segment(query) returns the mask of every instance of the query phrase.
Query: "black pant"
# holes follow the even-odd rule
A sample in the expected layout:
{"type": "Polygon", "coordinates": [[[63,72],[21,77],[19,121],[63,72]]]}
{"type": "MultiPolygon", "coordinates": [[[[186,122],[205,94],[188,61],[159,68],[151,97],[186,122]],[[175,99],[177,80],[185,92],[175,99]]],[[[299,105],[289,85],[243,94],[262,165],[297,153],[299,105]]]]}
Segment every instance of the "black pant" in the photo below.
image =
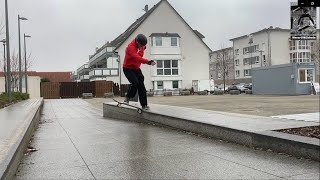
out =
{"type": "Polygon", "coordinates": [[[123,68],[123,71],[126,77],[130,83],[130,85],[126,96],[129,98],[133,98],[136,94],[137,90],[138,92],[140,103],[142,107],[147,105],[147,98],[146,89],[144,83],[144,77],[141,71],[141,69],[137,70],[123,68]]]}

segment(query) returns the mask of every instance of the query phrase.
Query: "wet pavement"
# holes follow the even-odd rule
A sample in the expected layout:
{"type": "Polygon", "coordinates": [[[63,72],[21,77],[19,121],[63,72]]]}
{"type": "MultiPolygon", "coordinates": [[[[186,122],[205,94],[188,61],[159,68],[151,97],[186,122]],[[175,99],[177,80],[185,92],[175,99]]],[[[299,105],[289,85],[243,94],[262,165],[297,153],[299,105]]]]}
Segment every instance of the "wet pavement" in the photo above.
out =
{"type": "Polygon", "coordinates": [[[83,100],[77,99],[69,99],[65,100],[45,100],[42,119],[31,144],[37,151],[25,156],[18,169],[16,179],[282,179],[319,179],[319,162],[295,158],[270,152],[251,149],[243,146],[216,140],[195,136],[191,134],[154,126],[124,121],[102,118],[102,112],[83,100]]]}

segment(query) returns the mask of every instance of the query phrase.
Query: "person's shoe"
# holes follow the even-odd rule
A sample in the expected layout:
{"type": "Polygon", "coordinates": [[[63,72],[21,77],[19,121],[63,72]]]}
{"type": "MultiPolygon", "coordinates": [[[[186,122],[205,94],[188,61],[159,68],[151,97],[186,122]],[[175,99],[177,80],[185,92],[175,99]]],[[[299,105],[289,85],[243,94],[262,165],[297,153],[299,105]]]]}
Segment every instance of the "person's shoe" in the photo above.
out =
{"type": "Polygon", "coordinates": [[[143,106],[142,109],[145,110],[150,110],[150,108],[147,104],[146,106],[143,106]]]}
{"type": "Polygon", "coordinates": [[[125,96],[124,103],[129,104],[129,99],[130,98],[126,97],[125,96]]]}

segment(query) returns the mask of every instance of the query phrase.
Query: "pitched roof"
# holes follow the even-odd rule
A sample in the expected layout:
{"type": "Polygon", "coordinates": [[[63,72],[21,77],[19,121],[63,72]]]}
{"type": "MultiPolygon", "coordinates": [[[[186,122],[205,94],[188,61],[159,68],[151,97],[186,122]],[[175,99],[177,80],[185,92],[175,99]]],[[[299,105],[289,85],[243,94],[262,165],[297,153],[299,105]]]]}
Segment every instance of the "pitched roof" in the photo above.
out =
{"type": "Polygon", "coordinates": [[[224,48],[217,50],[213,51],[209,54],[213,54],[221,51],[228,50],[232,51],[233,49],[233,47],[226,47],[228,48],[224,48]]]}
{"type": "Polygon", "coordinates": [[[115,47],[115,49],[119,48],[130,35],[136,30],[149,15],[159,6],[162,1],[163,0],[161,0],[149,10],[139,18],[132,24],[121,34],[112,41],[110,42],[108,42],[96,51],[96,52],[93,56],[98,53],[103,49],[106,47],[115,47]]]}
{"type": "MultiPolygon", "coordinates": [[[[52,82],[71,82],[71,72],[42,72],[30,71],[26,73],[29,75],[27,76],[40,76],[42,78],[46,78],[50,80],[52,82]]],[[[0,77],[2,77],[4,76],[4,72],[0,72],[0,77]]],[[[18,74],[18,72],[13,72],[13,74],[18,74]]]]}
{"type": "Polygon", "coordinates": [[[202,39],[206,37],[198,31],[197,30],[193,30],[196,34],[196,35],[202,39]]]}
{"type": "Polygon", "coordinates": [[[165,32],[167,33],[153,33],[148,37],[156,37],[154,36],[159,37],[179,37],[180,39],[180,35],[177,33],[171,33],[165,32]]]}
{"type": "Polygon", "coordinates": [[[198,31],[197,30],[193,30],[191,27],[181,16],[167,0],[160,0],[160,1],[144,14],[139,18],[125,30],[125,31],[112,41],[107,43],[100,48],[99,49],[93,56],[98,53],[103,49],[106,47],[115,47],[115,50],[119,48],[129,37],[132,33],[134,33],[137,28],[143,23],[162,2],[167,2],[168,4],[174,11],[182,20],[182,21],[186,23],[189,28],[194,32],[210,51],[212,51],[208,46],[203,40],[204,36],[198,31]]]}
{"type": "MultiPolygon", "coordinates": [[[[250,34],[252,35],[265,32],[270,31],[291,31],[288,29],[283,29],[278,27],[274,28],[271,26],[269,28],[265,28],[256,32],[250,34]]],[[[245,38],[249,35],[245,35],[231,39],[229,40],[231,41],[243,38],[245,38]]]]}

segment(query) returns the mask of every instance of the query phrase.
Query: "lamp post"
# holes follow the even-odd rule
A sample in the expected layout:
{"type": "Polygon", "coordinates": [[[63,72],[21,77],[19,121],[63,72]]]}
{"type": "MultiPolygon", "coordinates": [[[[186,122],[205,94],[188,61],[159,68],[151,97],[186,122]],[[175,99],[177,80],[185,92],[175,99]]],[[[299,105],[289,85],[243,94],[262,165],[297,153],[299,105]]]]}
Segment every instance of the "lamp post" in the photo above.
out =
{"type": "Polygon", "coordinates": [[[25,83],[26,93],[28,93],[28,87],[27,72],[27,62],[26,53],[27,55],[26,50],[26,38],[30,38],[31,36],[24,34],[24,52],[25,56],[24,54],[25,62],[24,64],[25,68],[25,83]]]}
{"type": "Polygon", "coordinates": [[[6,45],[6,40],[4,39],[0,41],[1,42],[3,43],[4,49],[3,58],[4,64],[4,68],[3,66],[4,70],[5,84],[5,92],[7,93],[8,92],[7,89],[8,85],[7,84],[7,77],[5,73],[6,73],[6,58],[5,54],[6,50],[5,51],[6,45]]]}
{"type": "Polygon", "coordinates": [[[20,36],[21,32],[20,34],[20,20],[29,20],[26,18],[22,17],[21,18],[19,14],[18,17],[18,30],[19,36],[18,34],[19,40],[19,92],[22,93],[22,68],[21,64],[22,66],[21,57],[21,42],[20,38],[21,40],[20,36]]]}
{"type": "Polygon", "coordinates": [[[11,75],[10,58],[10,45],[9,36],[10,38],[9,33],[9,26],[8,9],[8,5],[7,0],[5,0],[5,13],[6,19],[5,17],[6,21],[6,42],[7,48],[6,46],[7,50],[7,76],[8,88],[7,86],[8,92],[8,99],[10,103],[12,99],[11,88],[11,75]]]}

